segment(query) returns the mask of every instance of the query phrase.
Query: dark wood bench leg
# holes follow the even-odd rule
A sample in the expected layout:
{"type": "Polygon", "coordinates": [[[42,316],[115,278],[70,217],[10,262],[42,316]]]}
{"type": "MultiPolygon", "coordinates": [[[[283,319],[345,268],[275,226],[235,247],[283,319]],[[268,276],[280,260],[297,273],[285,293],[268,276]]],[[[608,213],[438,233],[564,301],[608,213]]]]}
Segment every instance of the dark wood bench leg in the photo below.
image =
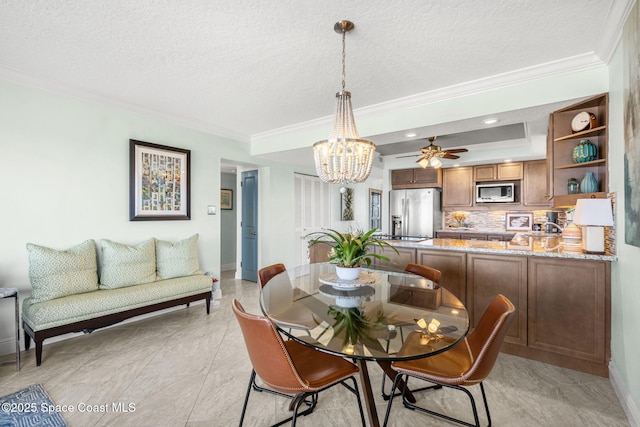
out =
{"type": "Polygon", "coordinates": [[[30,349],[31,342],[31,338],[29,334],[26,331],[22,330],[24,331],[24,335],[25,351],[30,349]]]}
{"type": "Polygon", "coordinates": [[[37,340],[37,339],[33,341],[35,341],[36,361],[36,365],[39,366],[41,365],[42,357],[42,351],[43,341],[41,340],[37,340]]]}
{"type": "Polygon", "coordinates": [[[208,297],[205,300],[207,316],[208,314],[209,316],[210,312],[211,301],[210,297],[208,297]]]}

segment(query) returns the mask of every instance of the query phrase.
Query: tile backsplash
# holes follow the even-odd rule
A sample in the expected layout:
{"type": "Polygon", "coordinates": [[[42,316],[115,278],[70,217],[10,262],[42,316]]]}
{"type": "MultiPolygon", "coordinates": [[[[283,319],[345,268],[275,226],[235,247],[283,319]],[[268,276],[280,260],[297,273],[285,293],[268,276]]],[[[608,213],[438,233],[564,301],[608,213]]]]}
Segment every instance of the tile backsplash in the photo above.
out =
{"type": "MultiPolygon", "coordinates": [[[[444,229],[449,230],[459,228],[466,228],[483,232],[506,232],[506,214],[514,211],[494,210],[490,211],[460,210],[443,210],[444,229]]],[[[546,220],[546,212],[551,211],[558,212],[558,225],[563,228],[567,223],[567,209],[550,209],[544,210],[532,211],[533,217],[533,223],[545,224],[546,220]]],[[[612,227],[605,227],[605,248],[608,253],[615,255],[616,251],[616,247],[615,242],[616,238],[615,225],[612,227]]],[[[614,216],[614,225],[615,223],[615,204],[616,202],[615,193],[609,193],[608,196],[612,201],[614,216]]]]}

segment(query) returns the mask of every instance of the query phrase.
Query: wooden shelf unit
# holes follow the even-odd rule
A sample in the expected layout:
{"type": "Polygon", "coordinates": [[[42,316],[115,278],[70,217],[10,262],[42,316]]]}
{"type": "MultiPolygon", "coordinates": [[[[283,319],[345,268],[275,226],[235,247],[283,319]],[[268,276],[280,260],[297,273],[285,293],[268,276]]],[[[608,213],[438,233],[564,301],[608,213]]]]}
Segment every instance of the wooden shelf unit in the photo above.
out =
{"type": "Polygon", "coordinates": [[[607,165],[608,147],[608,94],[604,93],[552,113],[550,120],[550,131],[548,159],[549,183],[552,187],[549,194],[553,194],[554,202],[554,207],[564,207],[573,206],[578,198],[605,198],[608,190],[608,169],[607,165]],[[581,182],[587,172],[592,172],[598,182],[598,191],[593,193],[568,194],[567,182],[570,178],[574,178],[581,182]],[[573,163],[573,148],[585,139],[587,139],[597,147],[597,159],[589,162],[573,163]],[[582,111],[586,111],[596,115],[598,126],[592,129],[574,133],[571,129],[571,121],[575,115],[582,111]]]}

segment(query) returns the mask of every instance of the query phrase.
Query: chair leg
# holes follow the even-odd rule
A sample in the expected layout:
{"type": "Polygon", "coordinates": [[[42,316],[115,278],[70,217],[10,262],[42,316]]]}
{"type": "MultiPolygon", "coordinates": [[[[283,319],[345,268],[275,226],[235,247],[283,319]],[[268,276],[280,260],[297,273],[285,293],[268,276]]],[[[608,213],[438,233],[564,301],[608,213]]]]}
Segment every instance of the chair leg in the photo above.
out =
{"type": "Polygon", "coordinates": [[[245,414],[248,402],[249,397],[251,390],[255,384],[255,377],[256,375],[255,370],[252,369],[252,371],[244,402],[240,420],[239,425],[239,427],[242,427],[245,414]]]}
{"type": "MultiPolygon", "coordinates": [[[[417,410],[446,420],[470,427],[480,427],[480,422],[474,397],[465,387],[454,385],[440,384],[436,384],[436,386],[425,387],[425,389],[447,387],[462,391],[469,397],[474,417],[475,424],[474,424],[439,413],[413,404],[406,399],[403,394],[403,403],[405,407],[413,410],[417,410]]],[[[488,421],[487,427],[491,427],[492,423],[489,411],[488,403],[484,389],[483,383],[481,381],[480,386],[488,421]]],[[[391,405],[389,403],[387,414],[389,413],[391,405]]],[[[408,375],[407,378],[408,383],[408,375]]]]}
{"type": "Polygon", "coordinates": [[[366,427],[366,424],[364,412],[359,392],[359,389],[356,381],[354,377],[350,377],[353,383],[353,387],[352,387],[345,383],[346,379],[342,382],[341,383],[344,387],[351,391],[356,396],[362,423],[363,427],[366,427]]]}
{"type": "MultiPolygon", "coordinates": [[[[394,397],[396,396],[395,391],[398,384],[398,383],[403,375],[402,375],[398,373],[395,378],[392,384],[392,387],[389,396],[386,412],[385,417],[383,423],[383,427],[387,427],[388,420],[390,413],[394,397]]],[[[383,384],[383,394],[384,392],[384,382],[383,384]]],[[[406,381],[405,384],[407,383],[406,381]]]]}

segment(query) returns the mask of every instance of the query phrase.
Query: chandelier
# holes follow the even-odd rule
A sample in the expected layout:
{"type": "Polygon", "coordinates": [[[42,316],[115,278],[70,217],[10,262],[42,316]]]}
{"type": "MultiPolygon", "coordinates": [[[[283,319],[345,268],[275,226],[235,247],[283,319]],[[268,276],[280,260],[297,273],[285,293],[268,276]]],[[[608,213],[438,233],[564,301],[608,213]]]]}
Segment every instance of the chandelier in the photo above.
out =
{"type": "Polygon", "coordinates": [[[321,180],[325,182],[338,184],[359,183],[366,181],[371,171],[375,148],[375,143],[360,138],[354,120],[351,102],[351,93],[345,90],[345,45],[346,33],[354,29],[354,23],[343,19],[334,25],[334,29],[337,33],[342,34],[342,90],[336,94],[337,103],[332,130],[327,140],[316,142],[313,146],[316,171],[321,180]]]}

